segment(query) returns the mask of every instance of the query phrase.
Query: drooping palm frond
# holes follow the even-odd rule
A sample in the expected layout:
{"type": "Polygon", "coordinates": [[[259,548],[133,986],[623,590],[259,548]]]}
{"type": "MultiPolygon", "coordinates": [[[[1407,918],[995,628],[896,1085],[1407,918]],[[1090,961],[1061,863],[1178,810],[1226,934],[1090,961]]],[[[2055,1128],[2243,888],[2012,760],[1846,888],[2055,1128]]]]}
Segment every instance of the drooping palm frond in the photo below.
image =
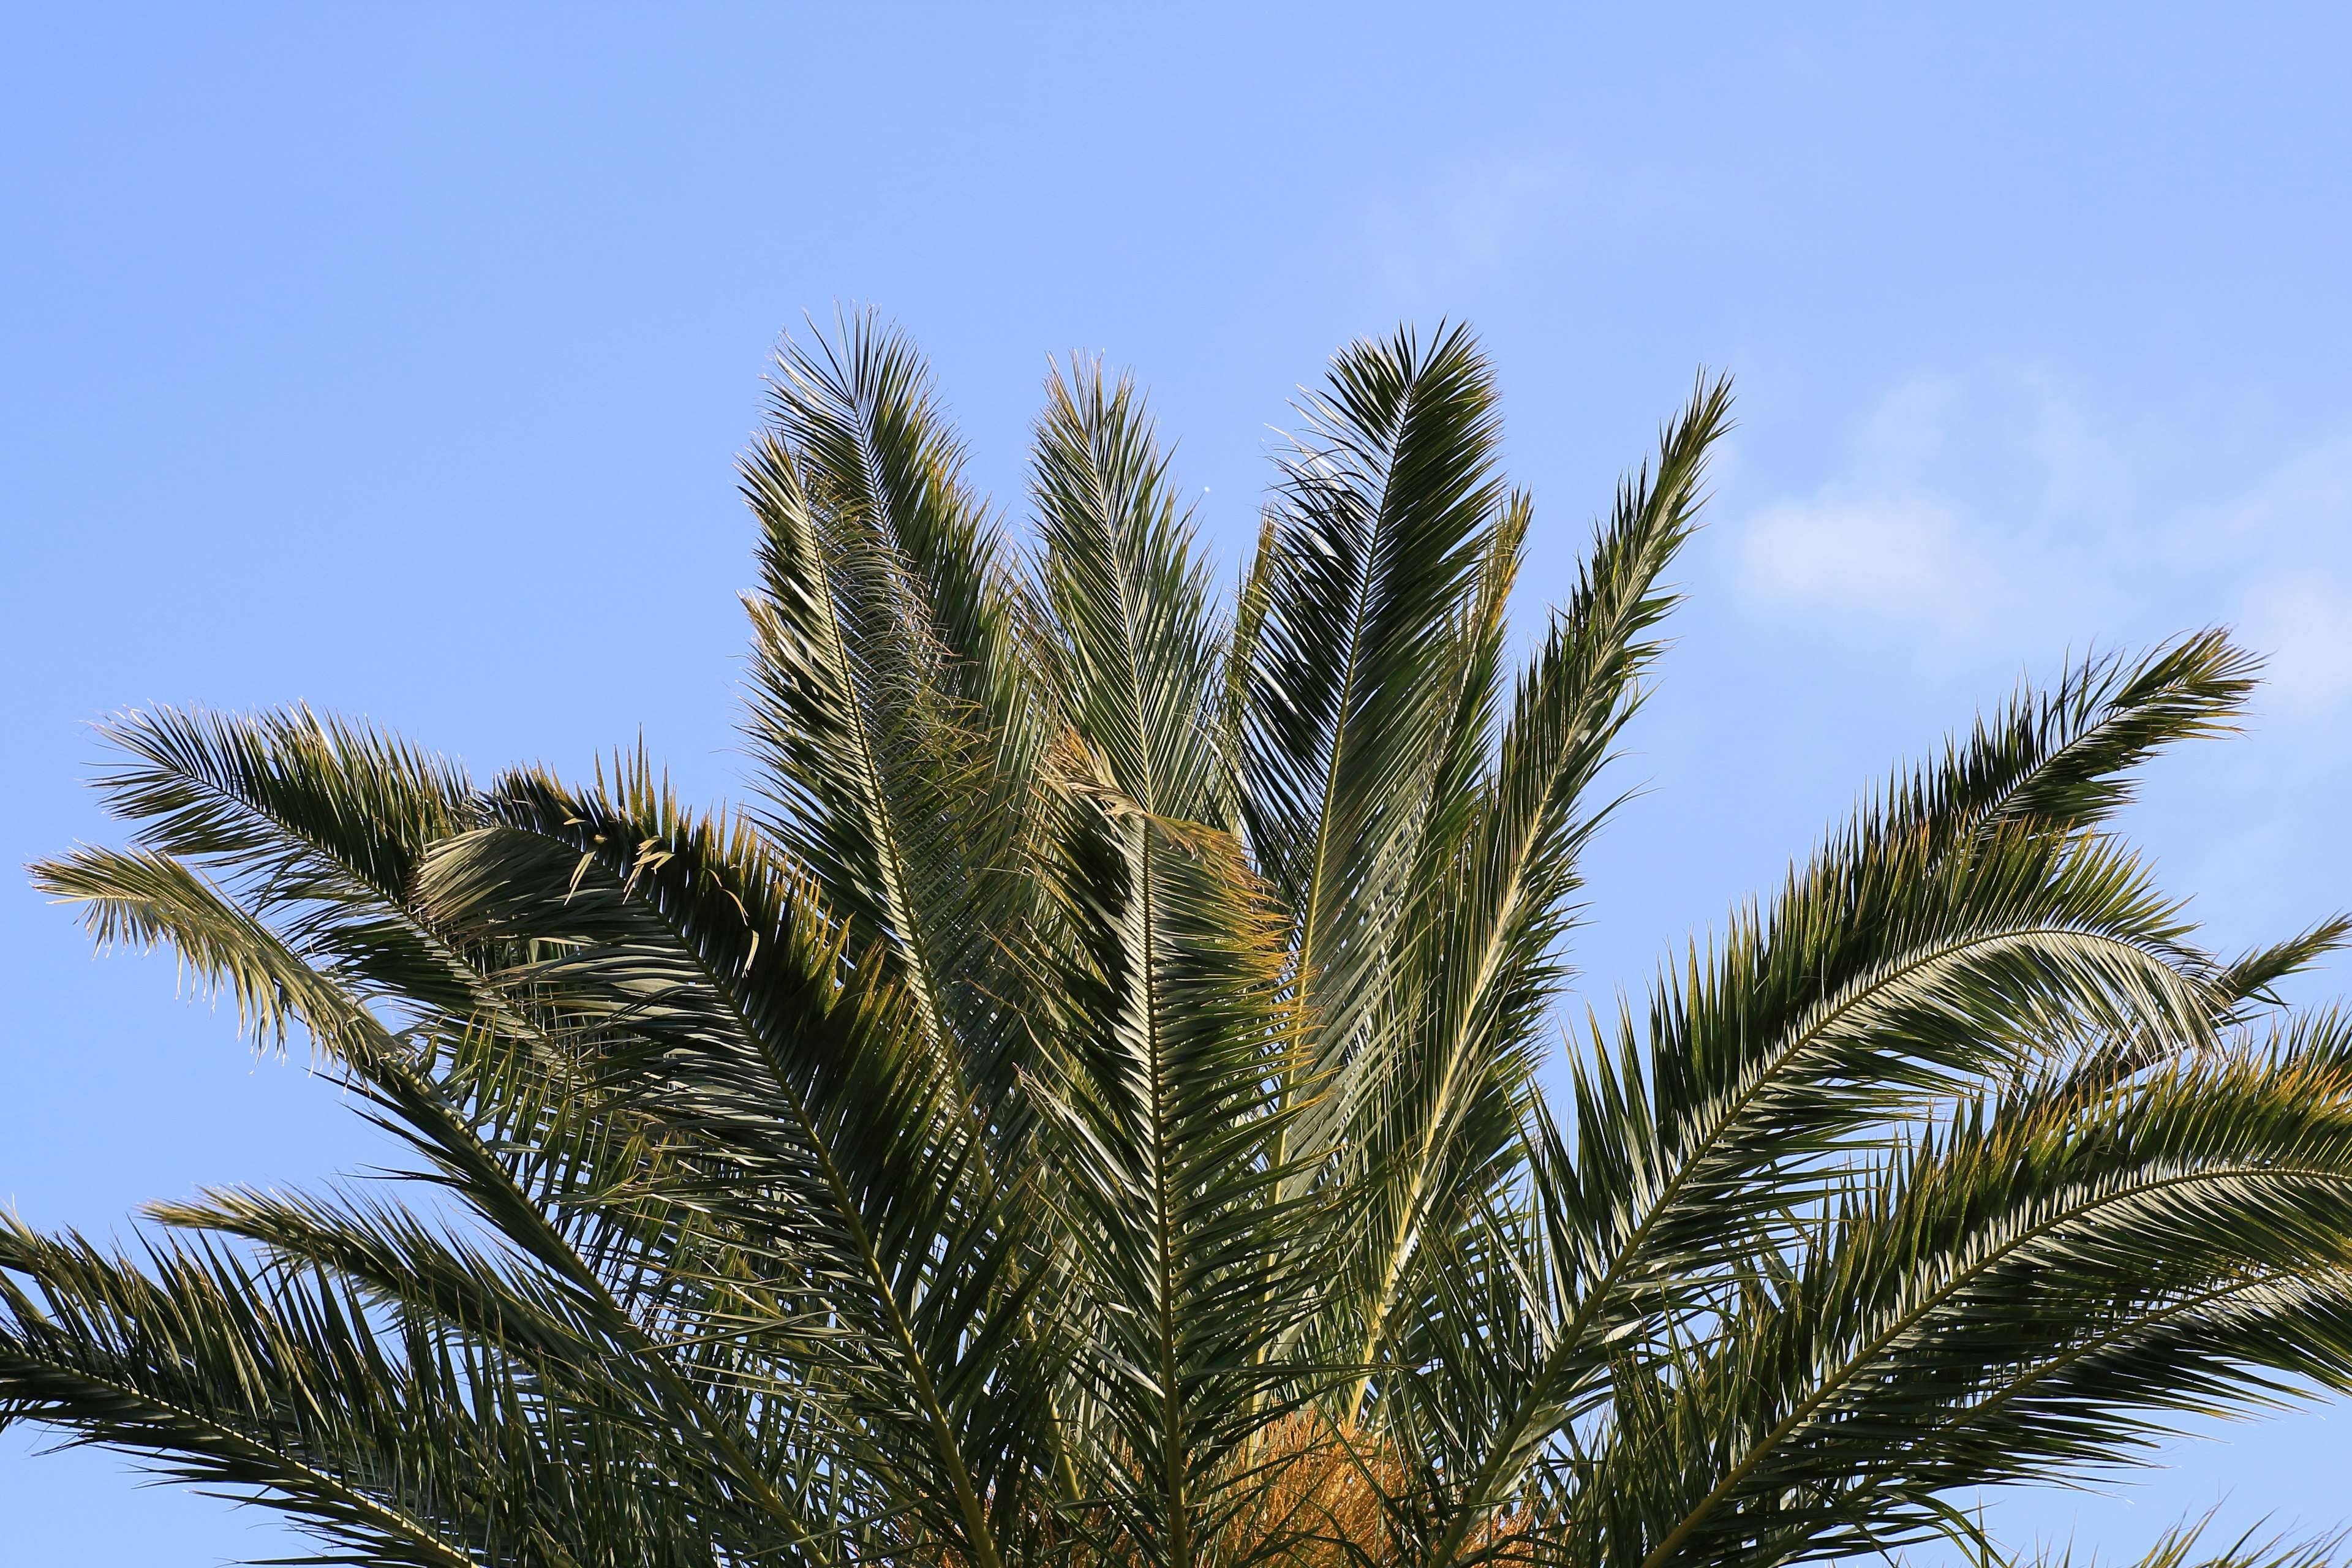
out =
{"type": "Polygon", "coordinates": [[[877,1485],[984,1568],[998,1558],[991,1508],[1019,1508],[1047,1384],[1024,1369],[1022,1255],[1027,1247],[1019,1192],[995,1166],[964,1077],[879,973],[845,973],[839,933],[786,865],[769,858],[748,823],[690,819],[642,767],[630,767],[610,789],[578,795],[541,775],[511,775],[488,797],[495,826],[445,844],[420,874],[425,900],[442,920],[545,950],[511,979],[555,1010],[585,1049],[623,1052],[635,1108],[663,1140],[687,1145],[677,1173],[648,1173],[646,1195],[709,1218],[716,1231],[703,1248],[626,1259],[632,1273],[684,1267],[686,1285],[747,1298],[730,1315],[696,1300],[670,1333],[761,1329],[763,1298],[777,1301],[779,1375],[790,1375],[804,1342],[842,1426],[831,1440],[866,1448],[877,1485]]]}
{"type": "MultiPolygon", "coordinates": [[[[488,784],[374,730],[311,714],[133,713],[105,728],[122,759],[100,783],[132,838],[35,868],[102,942],[165,947],[268,1048],[298,1038],[408,1151],[418,1198],[221,1189],[152,1207],[142,1252],[0,1228],[0,1414],[140,1456],[161,1473],[271,1502],[321,1537],[322,1563],[712,1568],[1248,1568],[1258,1563],[1759,1568],[1947,1539],[1987,1563],[2000,1553],[1948,1500],[1961,1489],[2127,1464],[2169,1420],[2352,1385],[2352,1026],[2282,1005],[2277,984],[2352,939],[2341,917],[2225,962],[2113,827],[2147,757],[2232,725],[2256,663],[2218,632],[2083,663],[1896,777],[1781,885],[1580,1039],[1557,1114],[1540,1082],[1607,761],[1641,698],[1729,395],[1705,380],[1617,499],[1527,667],[1507,679],[1506,618],[1535,510],[1500,478],[1493,375],[1463,330],[1354,344],[1308,401],[1236,603],[1224,608],[1139,392],[1084,361],[1051,378],[1030,468],[1034,549],[1017,551],[978,495],[912,347],[868,316],[782,355],[772,416],[742,468],[761,540],[746,716],[754,807],[688,811],[640,755],[578,784],[525,769],[488,784]]],[[[2325,1553],[2238,1543],[2214,1568],[2319,1568],[2325,1553]]],[[[2183,1533],[2148,1568],[2188,1564],[2183,1533]]]]}
{"type": "MultiPolygon", "coordinates": [[[[2217,1510],[2182,1521],[2166,1531],[2129,1568],[2326,1568],[2341,1560],[2347,1538],[2343,1530],[2300,1538],[2279,1534],[2263,1537],[2264,1522],[2258,1522],[2216,1551],[2206,1546],[2217,1510]]],[[[2013,1568],[2072,1568],[2076,1549],[2071,1541],[2053,1548],[2042,1543],[2031,1553],[2004,1554],[1996,1550],[1982,1553],[1981,1561],[2013,1568]]]]}
{"type": "MultiPolygon", "coordinates": [[[[159,855],[89,851],[40,868],[45,886],[83,903],[100,937],[170,942],[203,985],[231,991],[257,1037],[278,1040],[300,1027],[373,1118],[403,1137],[424,1160],[423,1172],[492,1233],[526,1272],[505,1279],[565,1301],[598,1337],[607,1383],[641,1405],[646,1427],[690,1441],[703,1481],[753,1498],[787,1539],[814,1540],[824,1509],[807,1510],[789,1500],[715,1408],[708,1384],[666,1356],[649,1327],[637,1253],[641,1216],[604,1201],[646,1163],[643,1119],[628,1107],[625,1086],[551,1048],[548,1013],[499,1006],[486,976],[480,1010],[399,1035],[392,1034],[329,967],[308,962],[289,940],[183,864],[159,855]]],[[[320,1235],[322,1212],[247,1200],[163,1209],[166,1221],[247,1237],[300,1268],[332,1268],[357,1301],[379,1300],[383,1284],[357,1269],[348,1248],[331,1258],[289,1244],[299,1229],[320,1235]]],[[[530,1348],[496,1336],[493,1329],[533,1322],[535,1309],[477,1296],[466,1320],[442,1323],[460,1347],[436,1354],[498,1358],[530,1348]]],[[[50,1293],[71,1282],[23,1252],[13,1268],[50,1293]]],[[[420,1292],[399,1299],[397,1307],[428,1316],[447,1310],[448,1302],[420,1292]]],[[[543,1501],[557,1530],[572,1507],[561,1488],[543,1501]]],[[[447,952],[468,948],[462,934],[436,923],[426,927],[447,952]]],[[[330,1405],[341,1396],[325,1387],[287,1397],[330,1405]]],[[[21,1354],[51,1342],[36,1333],[16,1344],[21,1354]]],[[[404,1244],[414,1260],[425,1231],[414,1229],[404,1244]]],[[[643,1478],[617,1477],[610,1484],[637,1487],[643,1478]]],[[[478,1286],[495,1276],[472,1268],[478,1286]]],[[[444,1270],[444,1283],[469,1270],[444,1270]]]]}

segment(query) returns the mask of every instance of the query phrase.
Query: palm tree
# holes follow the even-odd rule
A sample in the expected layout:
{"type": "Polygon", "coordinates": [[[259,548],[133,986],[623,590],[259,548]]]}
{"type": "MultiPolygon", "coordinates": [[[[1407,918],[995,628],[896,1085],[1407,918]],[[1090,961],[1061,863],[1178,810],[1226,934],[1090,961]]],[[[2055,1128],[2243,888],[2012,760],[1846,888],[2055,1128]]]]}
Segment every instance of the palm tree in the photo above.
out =
{"type": "Polygon", "coordinates": [[[1305,408],[1236,602],[1223,607],[1135,389],[1076,362],[1050,383],[1031,468],[1034,552],[1007,542],[902,339],[865,318],[787,353],[743,485],[761,532],[746,721],[757,803],[697,815],[635,754],[574,784],[524,768],[478,788],[451,762],[313,712],[128,714],[102,791],[135,837],[36,868],[105,943],[168,944],[270,1046],[295,1035],[415,1156],[411,1194],[227,1190],[158,1205],[138,1254],[8,1225],[0,1235],[0,1414],[140,1456],[164,1476],[269,1501],[324,1539],[322,1562],[416,1564],[1239,1567],[1258,1562],[1748,1568],[1975,1535],[1956,1490],[2128,1462],[2170,1418],[2352,1383],[2352,1023],[2284,1009],[2272,987],[2352,934],[2343,919],[2232,961],[2213,957],[2107,823],[2151,752],[2230,726],[2254,661],[2213,632],[2077,668],[1895,779],[1764,901],[1664,969],[1644,1005],[1579,1025],[1559,1105],[1538,1087],[1603,766],[1638,700],[1728,390],[1704,380],[1598,529],[1572,593],[1507,690],[1504,618],[1531,511],[1497,475],[1491,374],[1462,330],[1353,345],[1305,408]]]}

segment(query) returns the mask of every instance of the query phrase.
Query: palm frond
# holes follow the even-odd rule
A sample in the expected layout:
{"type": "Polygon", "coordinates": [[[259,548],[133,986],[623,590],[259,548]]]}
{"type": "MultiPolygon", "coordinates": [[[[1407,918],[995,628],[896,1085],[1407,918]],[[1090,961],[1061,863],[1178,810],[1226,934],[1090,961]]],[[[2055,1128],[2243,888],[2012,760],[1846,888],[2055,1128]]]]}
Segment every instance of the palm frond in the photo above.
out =
{"type": "Polygon", "coordinates": [[[1030,1248],[1010,1184],[990,1164],[962,1077],[870,963],[861,974],[845,966],[841,938],[803,882],[768,855],[747,822],[689,817],[644,766],[623,764],[610,784],[579,794],[540,773],[510,773],[488,799],[497,826],[444,843],[421,873],[425,902],[449,923],[536,944],[547,954],[508,977],[576,1022],[584,1049],[613,1042],[639,1085],[635,1103],[667,1137],[693,1139],[697,1161],[717,1163],[724,1176],[688,1167],[677,1194],[789,1265],[848,1330],[814,1345],[855,1415],[869,1468],[906,1509],[987,1568],[998,1560],[991,1508],[1018,1510],[1045,1417],[1045,1380],[1019,1375],[1026,1342],[1020,1272],[1030,1248]]]}
{"type": "MultiPolygon", "coordinates": [[[[1361,1339],[1343,1358],[1369,1366],[1380,1357],[1402,1302],[1421,1290],[1412,1264],[1426,1230],[1475,1212],[1484,1192],[1507,1173],[1516,1152],[1544,1013],[1569,976],[1558,951],[1579,885],[1577,856],[1608,811],[1583,799],[1638,700],[1637,677],[1659,650],[1641,639],[1672,605],[1655,584],[1693,525],[1707,450],[1728,426],[1728,383],[1702,385],[1683,415],[1663,436],[1654,480],[1647,468],[1622,488],[1612,521],[1598,535],[1575,592],[1521,681],[1491,781],[1460,792],[1472,804],[1458,832],[1429,835],[1445,852],[1424,857],[1391,1024],[1351,1077],[1371,1083],[1349,1095],[1361,1108],[1342,1136],[1372,1168],[1385,1200],[1370,1212],[1357,1313],[1361,1339]]],[[[1499,629],[1502,593],[1481,598],[1484,625],[1499,629]]],[[[1483,713],[1457,721],[1456,736],[1485,738],[1483,713]]],[[[1497,544],[1515,549],[1524,517],[1506,524],[1497,544]]]]}
{"type": "Polygon", "coordinates": [[[1458,654],[1455,645],[1506,492],[1492,468],[1497,432],[1490,371],[1466,331],[1456,326],[1425,344],[1412,332],[1356,344],[1334,361],[1328,390],[1305,405],[1309,428],[1285,467],[1262,620],[1255,633],[1247,752],[1249,845],[1292,922],[1309,1040],[1321,1072],[1353,1050],[1381,998],[1388,951],[1431,778],[1444,742],[1458,654]]]}
{"type": "MultiPolygon", "coordinates": [[[[2053,1476],[2132,1458],[2168,1412],[2221,1413],[2288,1394],[2273,1370],[2343,1388],[2352,1377],[2352,1036],[2335,1025],[2299,1028],[2273,1047],[2203,1055],[2087,1104],[2069,1089],[1970,1103],[1950,1127],[1858,1183],[1782,1273],[1727,1283],[1717,1311],[1738,1324],[1699,1365],[1677,1372],[1665,1419],[1718,1433],[1706,1462],[1693,1452],[1676,1468],[1668,1509],[1649,1520],[1612,1519],[1613,1539],[1643,1539],[1646,1563],[1753,1553],[1765,1562],[1869,1550],[1937,1529],[1935,1494],[1955,1488],[2053,1476]]],[[[1651,1462],[1640,1433],[1602,1468],[1651,1462]]]]}
{"type": "Polygon", "coordinates": [[[582,1389],[462,1340],[430,1317],[376,1306],[320,1274],[255,1272],[219,1249],[154,1249],[142,1260],[108,1257],[77,1237],[48,1241],[9,1221],[0,1230],[0,1408],[141,1456],[167,1478],[269,1500],[345,1554],[329,1561],[467,1568],[485,1562],[591,1563],[641,1563],[649,1550],[679,1563],[716,1563],[744,1543],[744,1520],[664,1450],[662,1429],[640,1430],[582,1389]]]}
{"type": "MultiPolygon", "coordinates": [[[[1547,1443],[1611,1391],[1608,1347],[1640,1321],[1702,1310],[1717,1272],[1789,1244],[1790,1216],[1836,1194],[1848,1179],[1845,1153],[1978,1080],[2020,1070],[2083,1037],[2199,1043],[2214,1029],[2205,988],[2214,967],[2186,943],[2189,930],[2126,848],[2080,825],[2084,807],[2057,819],[2019,809],[2054,755],[2079,772],[2092,755],[2126,768],[2147,755],[2150,728],[2122,721],[2140,710],[2208,715],[2197,661],[2165,665],[2167,679],[2092,682],[2105,701],[2054,704],[2064,723],[1983,727],[1935,768],[1902,781],[1790,879],[1769,915],[1743,917],[1717,950],[1690,957],[1654,992],[1645,1032],[1624,1016],[1612,1039],[1594,1027],[1592,1055],[1573,1062],[1577,1141],[1570,1168],[1546,1180],[1561,1194],[1550,1213],[1569,1232],[1544,1242],[1547,1260],[1571,1259],[1575,1278],[1543,1356],[1510,1399],[1483,1405],[1494,1420],[1441,1554],[1457,1551],[1475,1519],[1510,1496],[1547,1443]],[[2078,734],[2126,736],[2113,746],[2068,748],[2078,734]]],[[[2106,788],[2086,773],[2074,790],[2106,788]]]]}
{"type": "MultiPolygon", "coordinates": [[[[308,1034],[375,1121],[424,1156],[432,1180],[464,1203],[504,1241],[548,1271],[595,1316],[598,1331],[629,1346],[664,1405],[664,1420],[726,1447],[699,1394],[678,1370],[654,1355],[647,1332],[614,1295],[610,1283],[613,1262],[629,1258],[631,1216],[604,1205],[615,1165],[634,1173],[633,1142],[568,1096],[574,1082],[514,1069],[513,1053],[467,1053],[482,1041],[467,1037],[452,1071],[435,1073],[443,1061],[429,1036],[394,1037],[335,979],[310,966],[269,929],[188,868],[162,855],[89,850],[42,868],[45,886],[84,903],[100,939],[170,942],[200,984],[232,991],[247,1026],[263,1041],[283,1041],[296,1028],[308,1034]]],[[[740,1454],[725,1456],[735,1479],[797,1530],[797,1516],[740,1454]]]]}
{"type": "Polygon", "coordinates": [[[1021,591],[1009,576],[998,531],[961,478],[962,452],[939,414],[923,366],[903,337],[863,315],[837,323],[836,340],[782,355],[772,424],[743,465],[744,493],[761,524],[761,592],[746,599],[756,637],[747,735],[763,768],[777,842],[814,877],[859,950],[876,941],[930,1029],[955,1028],[976,1046],[983,1071],[1001,1045],[1002,992],[1019,977],[993,964],[990,929],[1018,921],[1030,884],[1011,873],[1043,737],[1027,668],[1035,658],[1021,591]]]}
{"type": "Polygon", "coordinates": [[[1096,1414],[1095,1439],[1083,1458],[1087,1493],[1144,1562],[1194,1563],[1249,1500],[1230,1484],[1246,1447],[1311,1393],[1295,1388],[1297,1370],[1269,1363],[1266,1352],[1310,1310],[1328,1273],[1331,1239],[1320,1194],[1297,1195],[1278,1150],[1287,1119],[1276,1067],[1290,1050],[1281,929],[1229,835],[1150,815],[1106,778],[1071,782],[1066,837],[1049,870],[1082,942],[1056,978],[1065,1013],[1054,1022],[1067,1048],[1059,1073],[1034,1091],[1055,1137],[1054,1204],[1068,1242],[1074,1299],[1087,1309],[1076,1349],[1077,1390],[1096,1414]]]}
{"type": "Polygon", "coordinates": [[[1209,575],[1197,552],[1188,515],[1179,512],[1148,417],[1130,380],[1106,385],[1100,365],[1076,364],[1049,382],[1047,409],[1038,427],[1032,490],[1043,546],[1043,595],[1056,626],[1058,711],[1110,784],[1149,814],[1233,830],[1237,826],[1235,791],[1213,708],[1224,649],[1211,613],[1209,575]]]}

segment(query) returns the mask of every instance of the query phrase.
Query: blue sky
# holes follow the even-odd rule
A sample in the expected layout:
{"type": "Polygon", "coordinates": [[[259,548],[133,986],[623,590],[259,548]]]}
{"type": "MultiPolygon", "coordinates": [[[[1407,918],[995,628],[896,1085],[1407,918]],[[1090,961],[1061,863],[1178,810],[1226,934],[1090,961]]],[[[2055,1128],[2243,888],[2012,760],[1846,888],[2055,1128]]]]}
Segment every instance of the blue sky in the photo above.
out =
{"type": "MultiPolygon", "coordinates": [[[[2224,946],[2282,933],[2352,900],[2352,308],[2351,13],[2336,6],[1410,7],[172,6],[89,5],[0,10],[0,731],[9,863],[110,835],[85,792],[91,717],[151,700],[242,707],[300,699],[385,722],[476,767],[536,758],[572,771],[640,733],[693,794],[729,795],[742,774],[730,730],[751,539],[730,480],[775,333],[838,300],[875,303],[926,345],[988,488],[1011,503],[1047,354],[1099,351],[1149,385],[1208,534],[1236,563],[1291,396],[1346,340],[1407,321],[1474,321],[1499,367],[1512,470],[1538,504],[1522,625],[1560,587],[1591,520],[1704,363],[1738,375],[1742,422],[1681,577],[1692,598],[1621,777],[1646,786],[1594,856],[1583,987],[1599,1003],[1776,876],[1867,784],[2012,687],[2082,651],[2228,622],[2274,658],[2250,733],[2161,764],[2133,824],[2224,946]]],[[[167,959],[91,959],[77,929],[20,883],[0,892],[0,1196],[34,1223],[122,1235],[132,1205],[211,1182],[308,1182],[383,1153],[300,1063],[254,1062],[226,1016],[177,1003],[167,959]]],[[[2011,1532],[2134,1549],[2185,1510],[2318,1526],[2352,1513],[2352,1410],[2319,1410],[2168,1449],[2169,1468],[2107,1499],[2039,1492],[1988,1504],[2011,1532]]],[[[0,1434],[0,1560],[141,1566],[299,1551],[260,1514],[131,1481],[107,1455],[33,1458],[34,1435],[0,1434]]],[[[2344,964],[2302,994],[2352,992],[2344,964]]]]}

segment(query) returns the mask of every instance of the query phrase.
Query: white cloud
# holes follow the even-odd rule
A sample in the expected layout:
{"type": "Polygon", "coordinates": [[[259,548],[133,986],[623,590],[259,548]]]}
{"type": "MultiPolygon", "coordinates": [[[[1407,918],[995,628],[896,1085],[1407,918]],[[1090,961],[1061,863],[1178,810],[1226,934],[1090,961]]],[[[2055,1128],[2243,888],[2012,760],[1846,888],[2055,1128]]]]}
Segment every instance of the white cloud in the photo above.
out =
{"type": "Polygon", "coordinates": [[[2284,713],[2310,717],[2352,703],[2352,431],[2258,458],[2191,426],[2136,427],[2101,415],[2086,398],[2044,372],[1974,378],[1920,377],[1895,387],[1857,421],[1844,462],[1810,492],[1766,500],[1736,531],[1742,583],[1751,604],[1767,615],[1869,628],[1927,657],[1957,643],[2022,653],[2032,644],[2150,640],[2194,626],[2226,622],[2270,657],[2269,702],[2284,713]]]}
{"type": "Polygon", "coordinates": [[[1834,608],[1957,633],[1980,622],[1999,585],[1990,563],[1971,553],[1951,506],[1929,495],[1896,490],[1856,495],[1832,486],[1810,500],[1782,501],[1767,507],[1748,523],[1741,546],[1748,584],[1758,592],[1781,604],[1834,608]]]}
{"type": "Polygon", "coordinates": [[[2241,579],[2233,616],[2249,643],[2268,652],[2270,694],[2279,707],[2308,714],[2352,699],[2352,431],[2297,452],[2231,503],[2217,509],[2193,536],[2204,569],[2241,579]]]}
{"type": "MultiPolygon", "coordinates": [[[[1745,587],[1768,608],[1837,617],[1936,644],[1969,638],[2064,607],[2074,577],[2045,569],[2051,539],[1985,524],[1982,479],[2005,468],[2013,478],[2025,440],[2013,432],[1988,431],[1973,390],[1954,378],[1922,376],[1893,388],[1856,424],[1845,465],[1810,495],[1775,500],[1753,513],[1740,531],[1739,551],[1745,587]],[[1953,479],[1961,473],[1979,479],[1978,494],[1953,479]]],[[[2039,470],[2074,463],[2063,432],[2054,421],[2042,420],[2031,433],[2039,470]]]]}

